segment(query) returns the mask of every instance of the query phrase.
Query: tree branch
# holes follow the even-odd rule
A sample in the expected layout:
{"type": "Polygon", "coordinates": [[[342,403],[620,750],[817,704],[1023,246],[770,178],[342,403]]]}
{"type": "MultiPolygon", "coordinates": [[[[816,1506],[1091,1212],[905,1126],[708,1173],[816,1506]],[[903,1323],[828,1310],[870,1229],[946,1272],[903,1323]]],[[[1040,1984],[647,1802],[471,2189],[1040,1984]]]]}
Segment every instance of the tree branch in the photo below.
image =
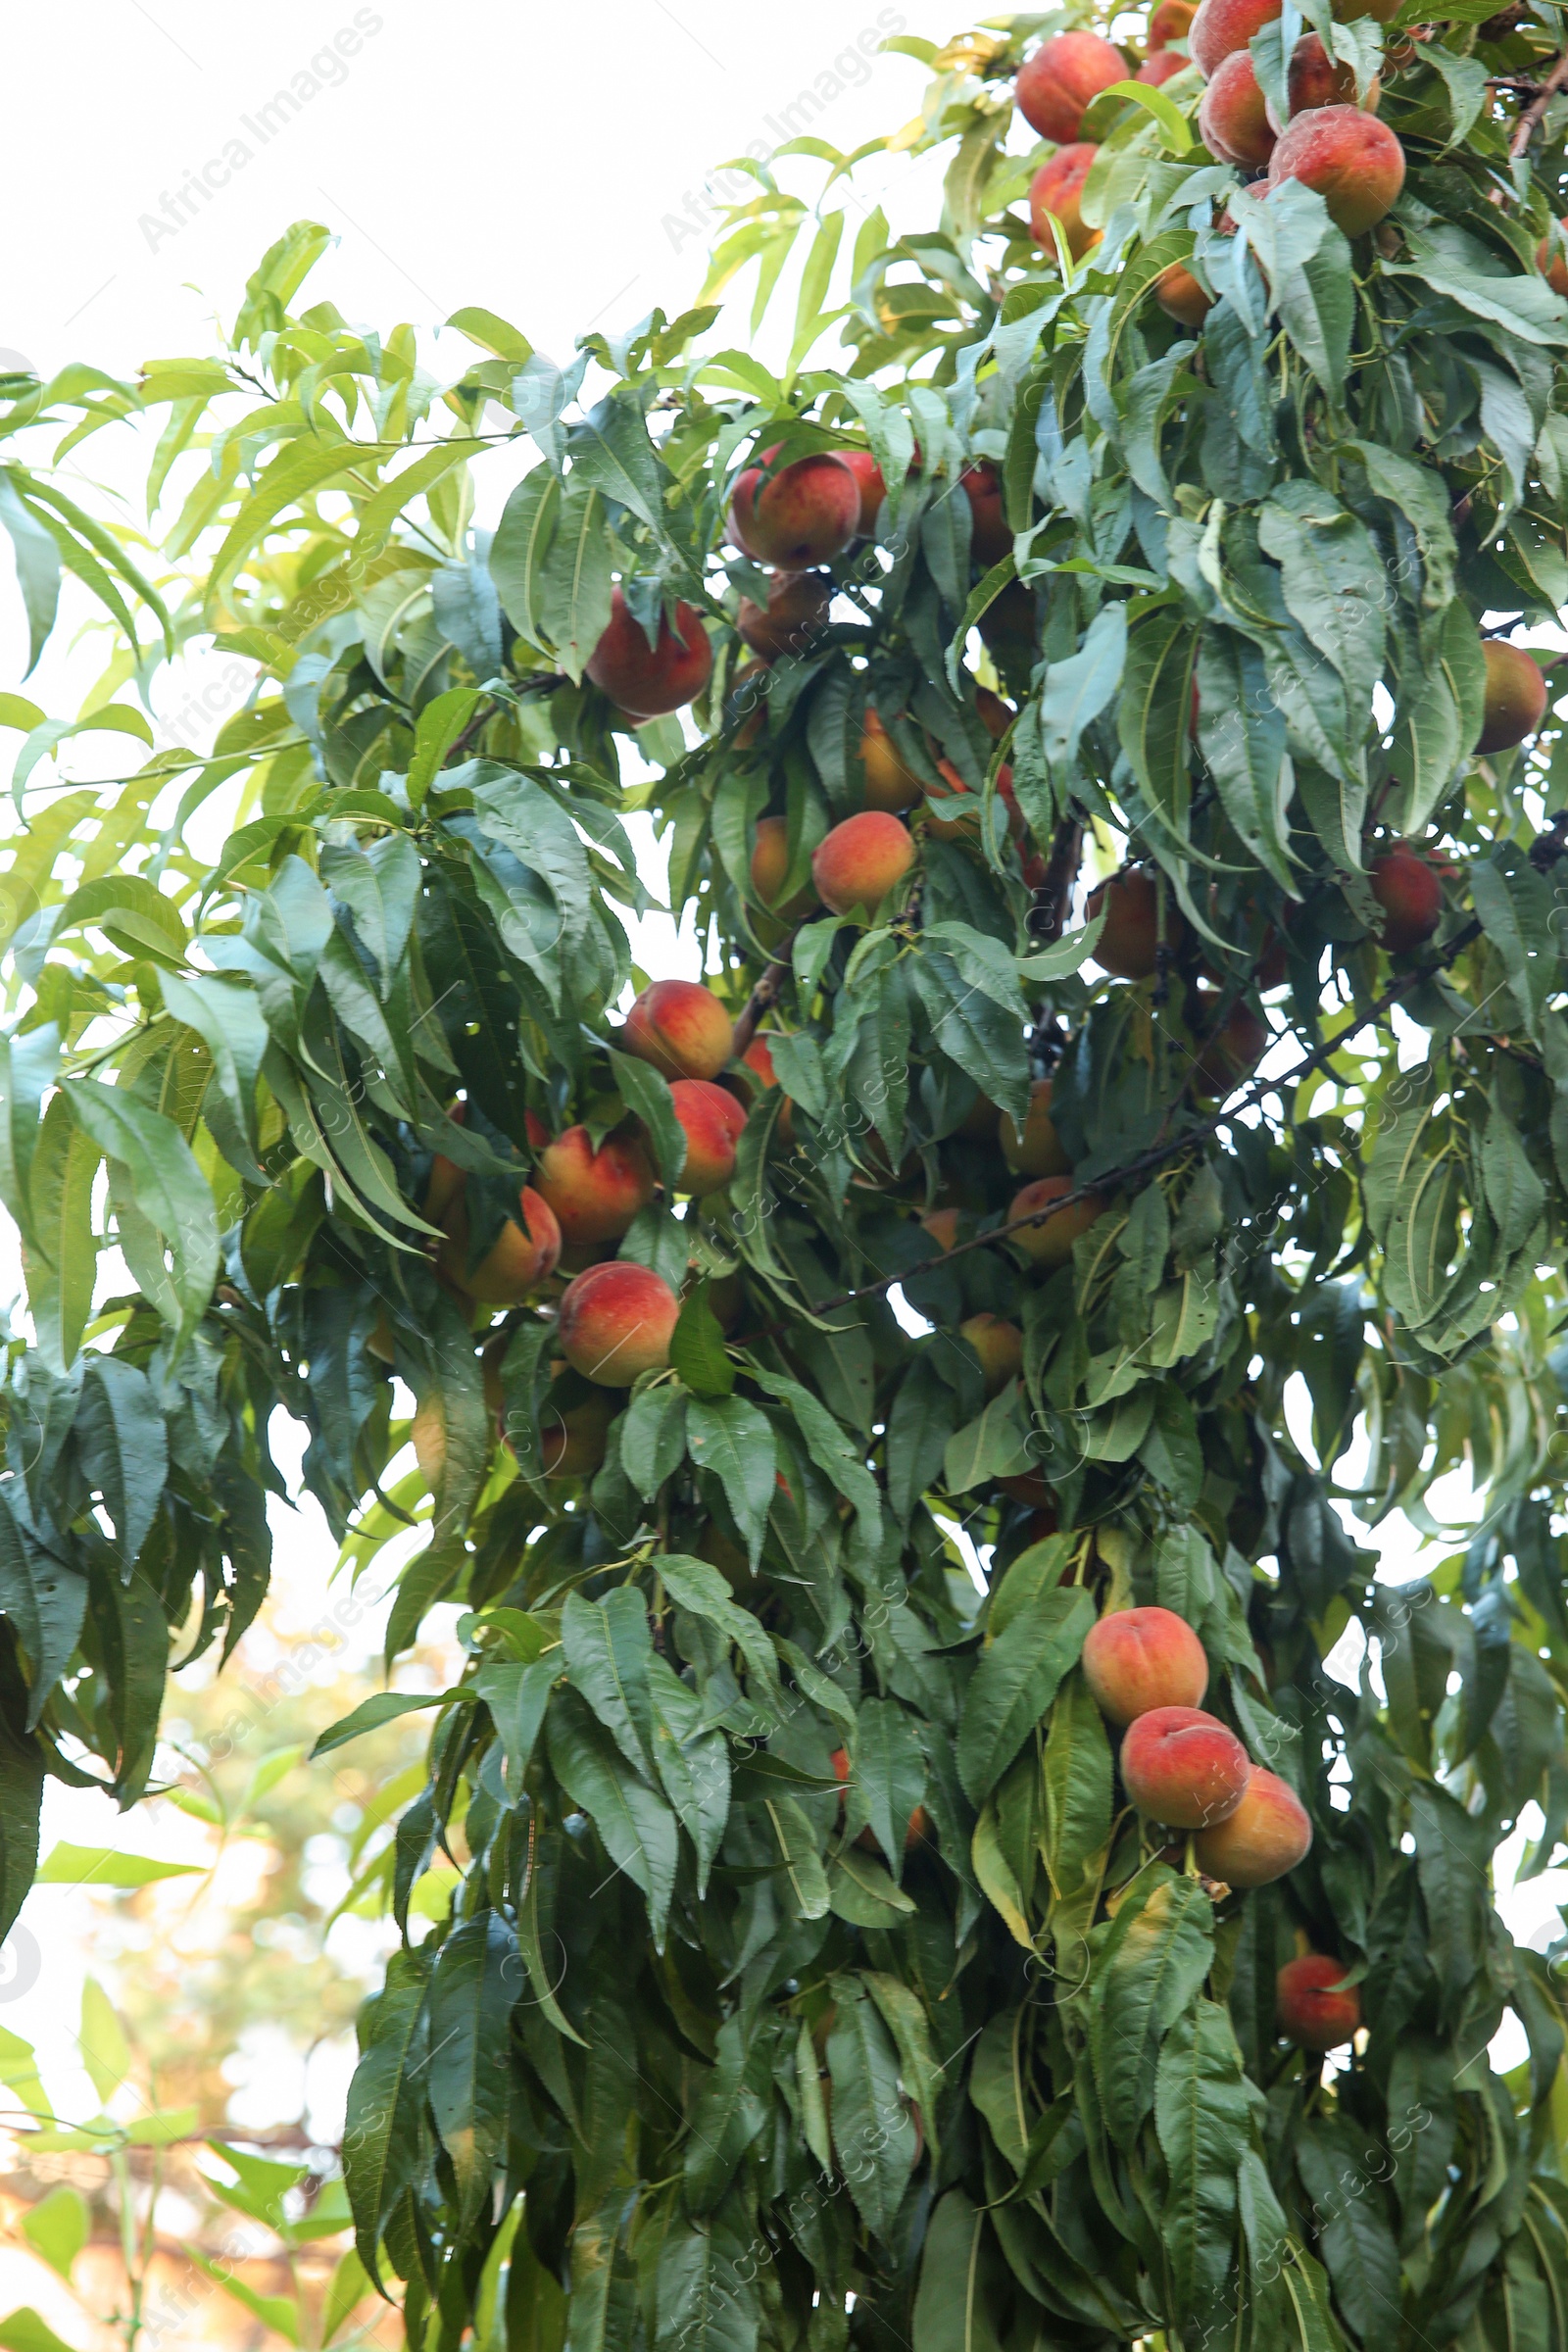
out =
{"type": "Polygon", "coordinates": [[[1511,162],[1527,152],[1533,134],[1544,119],[1551,99],[1568,81],[1568,50],[1555,63],[1535,97],[1519,118],[1509,141],[1508,154],[1511,162]]]}

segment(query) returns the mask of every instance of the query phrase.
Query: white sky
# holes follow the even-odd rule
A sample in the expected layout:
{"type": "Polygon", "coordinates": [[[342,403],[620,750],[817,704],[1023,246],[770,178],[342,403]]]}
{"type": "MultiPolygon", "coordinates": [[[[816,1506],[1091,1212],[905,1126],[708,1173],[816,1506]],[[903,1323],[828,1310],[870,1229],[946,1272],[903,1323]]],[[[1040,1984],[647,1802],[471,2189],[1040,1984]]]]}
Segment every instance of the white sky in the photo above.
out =
{"type": "MultiPolygon", "coordinates": [[[[68,13],[19,12],[8,27],[8,148],[15,219],[0,281],[0,344],[47,373],[75,357],[129,374],[145,358],[211,350],[214,318],[230,318],[255,260],[291,220],[315,217],[341,236],[311,281],[353,320],[433,326],[465,303],[490,307],[563,362],[584,328],[622,329],[658,303],[672,317],[700,288],[711,217],[703,185],[715,165],[807,127],[845,150],[905,121],[918,107],[923,70],[905,57],[865,60],[883,31],[948,36],[959,20],[860,0],[792,0],[788,8],[745,9],[723,0],[601,0],[592,9],[481,1],[445,13],[406,0],[277,0],[264,16],[176,0],[79,0],[68,13]],[[783,121],[804,91],[814,106],[783,121]]],[[[85,2079],[74,2070],[74,2029],[99,1913],[88,1895],[53,1887],[34,1894],[24,1918],[51,1957],[31,1989],[8,2000],[0,1961],[0,2023],[40,2042],[65,2105],[91,2107],[85,2079]]],[[[192,1828],[167,1807],[120,1820],[102,1801],[50,1787],[45,1837],[178,1855],[192,1828]]],[[[333,1552],[311,1505],[280,1547],[284,1625],[302,1632],[319,1617],[333,1552]]],[[[850,217],[881,197],[896,222],[935,220],[936,171],[899,157],[864,172],[850,217]]],[[[24,658],[9,565],[0,550],[0,688],[19,684],[24,658]]],[[[1505,1903],[1516,1934],[1540,1936],[1561,1887],[1544,1880],[1505,1903]]],[[[696,969],[695,943],[674,943],[666,926],[637,943],[646,963],[696,969]]],[[[81,657],[50,664],[26,690],[65,712],[81,657]]],[[[340,2075],[312,2088],[313,2122],[329,2132],[344,2088],[340,2075]]],[[[1415,1572],[1411,1531],[1393,1531],[1383,1573],[1398,1580],[1415,1572]]],[[[113,773],[97,738],[65,772],[113,773]]],[[[266,2092],[252,2081],[235,2121],[265,2123],[266,2092]]],[[[793,163],[787,183],[809,198],[821,180],[818,166],[793,163]]],[[[13,1236],[0,1233],[0,1294],[15,1291],[13,1236]]],[[[120,473],[114,451],[95,443],[87,464],[110,479],[120,473]]],[[[293,2113],[294,2083],[278,2082],[279,2113],[293,2113]]],[[[158,697],[168,720],[189,685],[158,697]]]]}

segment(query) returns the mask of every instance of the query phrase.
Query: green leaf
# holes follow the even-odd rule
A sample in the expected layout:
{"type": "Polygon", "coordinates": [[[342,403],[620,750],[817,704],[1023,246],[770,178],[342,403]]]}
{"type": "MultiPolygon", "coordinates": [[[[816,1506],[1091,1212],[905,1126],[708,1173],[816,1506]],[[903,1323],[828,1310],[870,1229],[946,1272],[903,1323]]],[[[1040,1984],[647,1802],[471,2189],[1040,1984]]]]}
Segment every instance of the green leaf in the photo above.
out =
{"type": "Polygon", "coordinates": [[[1224,2284],[1233,2273],[1238,2169],[1248,2145],[1251,2094],[1226,2009],[1202,1998],[1173,2022],[1159,2053],[1155,2098],[1156,2132],[1169,2172],[1171,2194],[1162,2214],[1161,2234],[1178,2307],[1200,2319],[1219,2311],[1224,2284]]]}
{"type": "Polygon", "coordinates": [[[907,1710],[894,1701],[866,1699],[859,1708],[852,1756],[853,1769],[846,1828],[851,1837],[869,1824],[897,1881],[903,1877],[907,1828],[925,1793],[926,1774],[925,1758],[915,1722],[907,1710]]]}
{"type": "Polygon", "coordinates": [[[754,1566],[760,1558],[768,1512],[775,1493],[776,1457],[772,1427],[760,1409],[737,1396],[715,1399],[693,1396],[687,1412],[687,1448],[696,1467],[717,1477],[754,1566]]]}
{"type": "Polygon", "coordinates": [[[100,1494],[114,1526],[116,1545],[123,1575],[132,1571],[161,1505],[170,1459],[166,1422],[146,1373],[117,1357],[93,1353],[88,1360],[74,1424],[85,1477],[100,1494]]]}
{"type": "Polygon", "coordinates": [[[628,1405],[620,1426],[620,1466],[645,1500],[651,1500],[685,1458],[686,1417],[687,1398],[680,1386],[665,1382],[640,1392],[628,1405]]]}
{"type": "Polygon", "coordinates": [[[760,2320],[760,2299],[755,2281],[747,2273],[747,2243],[726,2219],[717,2216],[708,2224],[676,2216],[661,2244],[658,2265],[658,2325],[652,2339],[657,2352],[678,2347],[680,2352],[757,2352],[760,2320]]]}
{"type": "Polygon", "coordinates": [[[768,2120],[768,2106],[760,2094],[765,2076],[751,2057],[741,2017],[732,2014],[721,2023],[716,2034],[716,2065],[704,2079],[692,2111],[692,2131],[685,2157],[684,2172],[687,2203],[696,2214],[706,2213],[718,2203],[745,2152],[768,2120]]]}
{"type": "Polygon", "coordinates": [[[343,2148],[344,2175],[354,2219],[357,2248],[368,2278],[381,2292],[377,2248],[386,2221],[410,2184],[423,2154],[425,2080],[428,2053],[425,1997],[431,1963],[425,1952],[396,1952],[389,1963],[384,1990],[368,2006],[361,2021],[362,2053],[348,2092],[343,2148]]]}
{"type": "Polygon", "coordinates": [[[611,1859],[647,1896],[650,1924],[656,1947],[662,1950],[678,1859],[678,1836],[675,1815],[664,1798],[639,1779],[573,1692],[559,1692],[546,1719],[550,1761],[566,1791],[591,1818],[611,1859]]]}
{"type": "Polygon", "coordinates": [[[516,1995],[516,1940],[499,1912],[491,1910],[459,1926],[437,1952],[429,1989],[430,2057],[427,2087],[432,2119],[454,2170],[463,2221],[470,2226],[489,2197],[492,2175],[505,2144],[508,2105],[510,2014],[516,1995]]]}
{"type": "Polygon", "coordinates": [[[1071,1676],[1053,1706],[1045,1750],[1046,1862],[1054,1891],[1061,1897],[1075,1894],[1097,1869],[1110,1833],[1112,1788],[1111,1753],[1102,1714],[1081,1675],[1071,1676]]]}
{"type": "Polygon", "coordinates": [[[1142,1900],[1132,1897],[1119,1910],[1101,1957],[1092,1995],[1090,2047],[1106,2125],[1117,2144],[1128,2148],[1154,2099],[1158,2044],[1200,1990],[1213,1958],[1213,1913],[1208,1899],[1195,1880],[1164,1876],[1142,1900]]]}
{"type": "Polygon", "coordinates": [[[107,1849],[80,1846],[64,1841],[57,1843],[37,1872],[37,1885],[89,1885],[117,1888],[138,1887],[180,1875],[203,1875],[206,1866],[158,1861],[154,1858],[107,1849]]]}
{"type": "MultiPolygon", "coordinates": [[[[710,1305],[707,1283],[700,1283],[683,1299],[670,1347],[670,1364],[688,1391],[705,1400],[728,1396],[735,1389],[736,1369],[728,1354],[723,1331],[710,1305]]],[[[683,1403],[678,1392],[652,1392],[661,1400],[658,1409],[662,1422],[677,1423],[682,1441],[685,1433],[684,1415],[672,1410],[683,1403]]],[[[643,1491],[650,1495],[658,1491],[660,1481],[643,1491]]],[[[621,1457],[625,1461],[624,1435],[621,1457]]]]}
{"type": "Polygon", "coordinates": [[[79,2042],[83,2063],[101,2103],[107,2107],[114,2093],[126,2083],[132,2057],[122,2024],[101,1986],[91,1977],[83,1981],[81,2003],[79,2042]]]}
{"type": "Polygon", "coordinates": [[[664,1554],[655,1558],[653,1565],[674,1602],[710,1624],[739,1648],[759,1691],[772,1703],[779,1700],[776,1661],[766,1634],[754,1613],[737,1605],[728,1583],[716,1566],[691,1555],[664,1554]]]}
{"type": "Polygon", "coordinates": [[[0,2345],[8,2352],[73,2352],[73,2347],[69,2346],[37,2313],[28,2307],[20,2307],[0,2321],[0,2345]]]}
{"type": "Polygon", "coordinates": [[[563,496],[561,480],[546,466],[538,466],[514,488],[508,499],[491,545],[488,566],[503,608],[521,637],[543,653],[551,650],[544,619],[546,598],[545,565],[559,521],[563,496]]]}
{"type": "MultiPolygon", "coordinates": [[[[211,2259],[194,2247],[186,2247],[186,2253],[199,2271],[239,2303],[267,2328],[283,2336],[289,2343],[298,2345],[300,2338],[300,2312],[295,2300],[286,2296],[265,2296],[250,2286],[229,2268],[211,2259]]],[[[19,2348],[17,2352],[31,2352],[31,2348],[19,2348]]]]}
{"type": "Polygon", "coordinates": [[[978,1806],[1002,1776],[1053,1701],[1065,1675],[1076,1662],[1096,1613],[1092,1597],[1082,1587],[1050,1591],[1011,1620],[983,1653],[964,1694],[956,1749],[959,1778],[970,1799],[978,1806]]]}
{"type": "Polygon", "coordinates": [[[379,1692],[373,1695],[319,1735],[311,1751],[313,1758],[318,1758],[358,1738],[407,1714],[472,1697],[472,1691],[455,1690],[437,1693],[379,1692]]]}
{"type": "Polygon", "coordinates": [[[648,1670],[654,1655],[644,1595],[636,1586],[623,1586],[593,1603],[574,1591],[565,1596],[561,1625],[563,1652],[570,1684],[578,1690],[635,1770],[653,1777],[653,1712],[648,1670]]]}
{"type": "Polygon", "coordinates": [[[677,1117],[668,1081],[646,1062],[611,1049],[609,1059],[614,1084],[623,1101],[648,1130],[662,1180],[671,1192],[678,1187],[687,1156],[687,1139],[677,1117]]]}
{"type": "Polygon", "coordinates": [[[973,2206],[961,2188],[950,2188],[938,2203],[927,2231],[913,2315],[913,2352],[1001,2352],[1000,2323],[991,2309],[992,2270],[985,2216],[973,2206]]]}
{"type": "MultiPolygon", "coordinates": [[[[64,1080],[62,1087],[79,1124],[106,1156],[125,1166],[136,1209],[171,1256],[177,1340],[183,1341],[193,1330],[209,1302],[219,1263],[218,1227],[213,1195],[183,1135],[171,1119],[145,1105],[125,1091],[89,1080],[64,1080]]],[[[131,1255],[130,1238],[122,1232],[122,1244],[131,1255]]]]}
{"type": "MultiPolygon", "coordinates": [[[[22,2227],[28,2243],[69,2283],[75,2259],[89,2239],[91,2228],[90,2208],[78,2189],[63,2182],[24,2212],[22,2227]]],[[[11,2323],[0,2323],[0,2332],[11,2323]]]]}
{"type": "Polygon", "coordinates": [[[898,2052],[875,2004],[857,1978],[835,1980],[836,2008],[827,2042],[827,2062],[833,2087],[831,2125],[834,2147],[856,2207],[868,2229],[885,2239],[890,2232],[913,2166],[915,2149],[914,2128],[899,2090],[898,2052]]]}

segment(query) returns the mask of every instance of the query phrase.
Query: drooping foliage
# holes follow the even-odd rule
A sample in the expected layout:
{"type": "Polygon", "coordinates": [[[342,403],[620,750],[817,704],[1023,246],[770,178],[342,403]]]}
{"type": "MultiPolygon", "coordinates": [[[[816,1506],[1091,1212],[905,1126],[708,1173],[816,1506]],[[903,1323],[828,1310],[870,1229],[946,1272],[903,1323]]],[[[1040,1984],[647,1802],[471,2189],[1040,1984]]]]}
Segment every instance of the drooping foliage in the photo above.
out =
{"type": "MultiPolygon", "coordinates": [[[[78,724],[152,740],[137,697],[171,648],[210,643],[257,671],[209,752],[162,751],[117,788],[48,781],[64,726],[23,700],[10,876],[0,1195],[24,1234],[31,1335],[11,1345],[0,1523],[3,1917],[25,1893],[44,1774],[146,1788],[168,1666],[242,1635],[266,1588],[273,1408],[309,1425],[305,1475],[359,1574],[415,1523],[386,1644],[394,1662],[431,1606],[458,1601],[468,1667],[437,1711],[428,1779],[371,1872],[400,1922],[438,1850],[465,1873],[450,1919],[401,1951],[366,2017],[344,2161],[366,2268],[404,2294],[413,2338],[591,2352],[1165,2345],[1568,2345],[1562,2012],[1547,1957],[1513,1946],[1492,1899],[1497,1848],[1544,1870],[1568,1826],[1561,1358],[1568,1120],[1562,728],[1482,755],[1494,644],[1568,603],[1568,302],[1548,283],[1568,103],[1544,88],[1564,34],[1557,10],[1460,0],[1405,27],[1305,15],[1404,147],[1404,192],[1379,227],[1349,239],[1303,181],[1250,182],[1193,143],[1200,75],[1112,83],[1088,114],[1077,262],[1027,192],[1043,163],[1012,126],[1012,76],[1059,16],[912,50],[933,73],[914,145],[952,147],[940,227],[900,237],[872,211],[844,254],[838,155],[813,215],[766,172],[725,227],[709,294],[757,263],[759,325],[792,248],[805,258],[783,377],[714,304],[550,361],[490,311],[460,312],[463,363],[299,303],[326,232],[303,224],[266,257],[223,354],[153,365],[134,388],[84,372],[12,384],[0,500],[38,644],[64,562],[106,601],[118,647],[78,724]],[[1310,1813],[1310,1855],[1250,1893],[1131,1808],[1079,1654],[1099,1614],[1165,1607],[1202,1638],[1212,1711],[1310,1813]],[[622,1024],[654,831],[738,1048],[722,1075],[746,1116],[729,1181],[689,1200],[678,1094],[622,1024]],[[727,520],[740,473],[846,451],[882,486],[760,671],[737,623],[774,585],[727,520]],[[555,1301],[573,1267],[618,1253],[681,1297],[668,1364],[615,1387],[563,1357],[555,1301]],[[635,1166],[633,1210],[508,1304],[494,1256],[574,1193],[549,1153],[574,1126],[635,1166]],[[588,672],[609,630],[639,631],[644,662],[681,603],[705,631],[712,669],[686,717],[628,718],[588,672]],[[54,487],[64,452],[136,416],[154,419],[147,551],[54,487]],[[1307,1949],[1340,1964],[1365,2027],[1332,2069],[1281,2035],[1277,1971],[1307,1949]],[[917,855],[894,890],[836,886],[813,852],[873,797],[917,855]],[[1425,1575],[1380,1581],[1375,1529],[1398,1508],[1434,1539],[1425,1575]],[[1474,1540],[1452,1549],[1423,1498],[1460,1465],[1480,1491],[1474,1540]],[[1529,2055],[1499,2075],[1486,2053],[1510,2013],[1529,2055]],[[217,862],[188,844],[214,807],[234,811],[217,862]],[[1196,326],[1160,304],[1180,269],[1196,326]],[[1129,864],[1091,917],[1078,892],[1129,864]]],[[[1271,92],[1302,27],[1293,11],[1250,51],[1271,92]]]]}

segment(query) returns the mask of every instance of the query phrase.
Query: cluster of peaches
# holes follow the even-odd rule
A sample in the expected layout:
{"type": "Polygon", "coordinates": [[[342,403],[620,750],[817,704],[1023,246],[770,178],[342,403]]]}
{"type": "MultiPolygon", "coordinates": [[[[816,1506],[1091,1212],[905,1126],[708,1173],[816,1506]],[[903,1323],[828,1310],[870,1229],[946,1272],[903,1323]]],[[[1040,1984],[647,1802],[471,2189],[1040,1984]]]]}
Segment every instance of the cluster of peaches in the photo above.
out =
{"type": "MultiPolygon", "coordinates": [[[[1253,1889],[1283,1877],[1304,1858],[1313,1840],[1310,1820],[1294,1791],[1277,1775],[1251,1764],[1242,1743],[1219,1719],[1200,1709],[1208,1685],[1207,1657],[1196,1633],[1180,1616],[1161,1606],[1109,1611],[1090,1630],[1081,1658],[1085,1679],[1103,1714],[1123,1735],[1118,1765],[1127,1796],[1147,1821],[1191,1834],[1194,1859],[1204,1876],[1234,1888],[1253,1889]]],[[[1359,2025],[1359,2001],[1353,1987],[1341,1987],[1345,1965],[1326,1955],[1306,1953],[1280,1970],[1277,2007],[1283,2033],[1305,2048],[1322,2052],[1350,2038],[1359,2025]]]]}
{"type": "MultiPolygon", "coordinates": [[[[1257,81],[1249,44],[1255,33],[1281,16],[1281,0],[1158,0],[1150,22],[1147,55],[1134,78],[1156,86],[1192,65],[1206,80],[1198,122],[1204,144],[1218,160],[1246,170],[1266,170],[1271,187],[1293,178],[1322,194],[1332,219],[1348,236],[1360,235],[1386,217],[1404,184],[1404,157],[1400,141],[1375,115],[1381,91],[1375,77],[1358,101],[1353,73],[1329,55],[1315,31],[1297,41],[1286,74],[1290,117],[1281,122],[1257,81]]],[[[1086,112],[1102,92],[1130,77],[1122,50],[1098,33],[1080,29],[1057,34],[1032,53],[1015,78],[1014,101],[1030,126],[1058,147],[1031,183],[1032,234],[1049,250],[1054,247],[1053,220],[1075,259],[1099,239],[1081,219],[1082,189],[1099,148],[1080,136],[1086,112]]],[[[1161,298],[1188,324],[1200,323],[1209,298],[1186,270],[1163,279],[1161,298]],[[1179,290],[1184,309],[1166,298],[1179,290]]],[[[1392,0],[1343,0],[1339,17],[1393,16],[1392,0]]]]}

